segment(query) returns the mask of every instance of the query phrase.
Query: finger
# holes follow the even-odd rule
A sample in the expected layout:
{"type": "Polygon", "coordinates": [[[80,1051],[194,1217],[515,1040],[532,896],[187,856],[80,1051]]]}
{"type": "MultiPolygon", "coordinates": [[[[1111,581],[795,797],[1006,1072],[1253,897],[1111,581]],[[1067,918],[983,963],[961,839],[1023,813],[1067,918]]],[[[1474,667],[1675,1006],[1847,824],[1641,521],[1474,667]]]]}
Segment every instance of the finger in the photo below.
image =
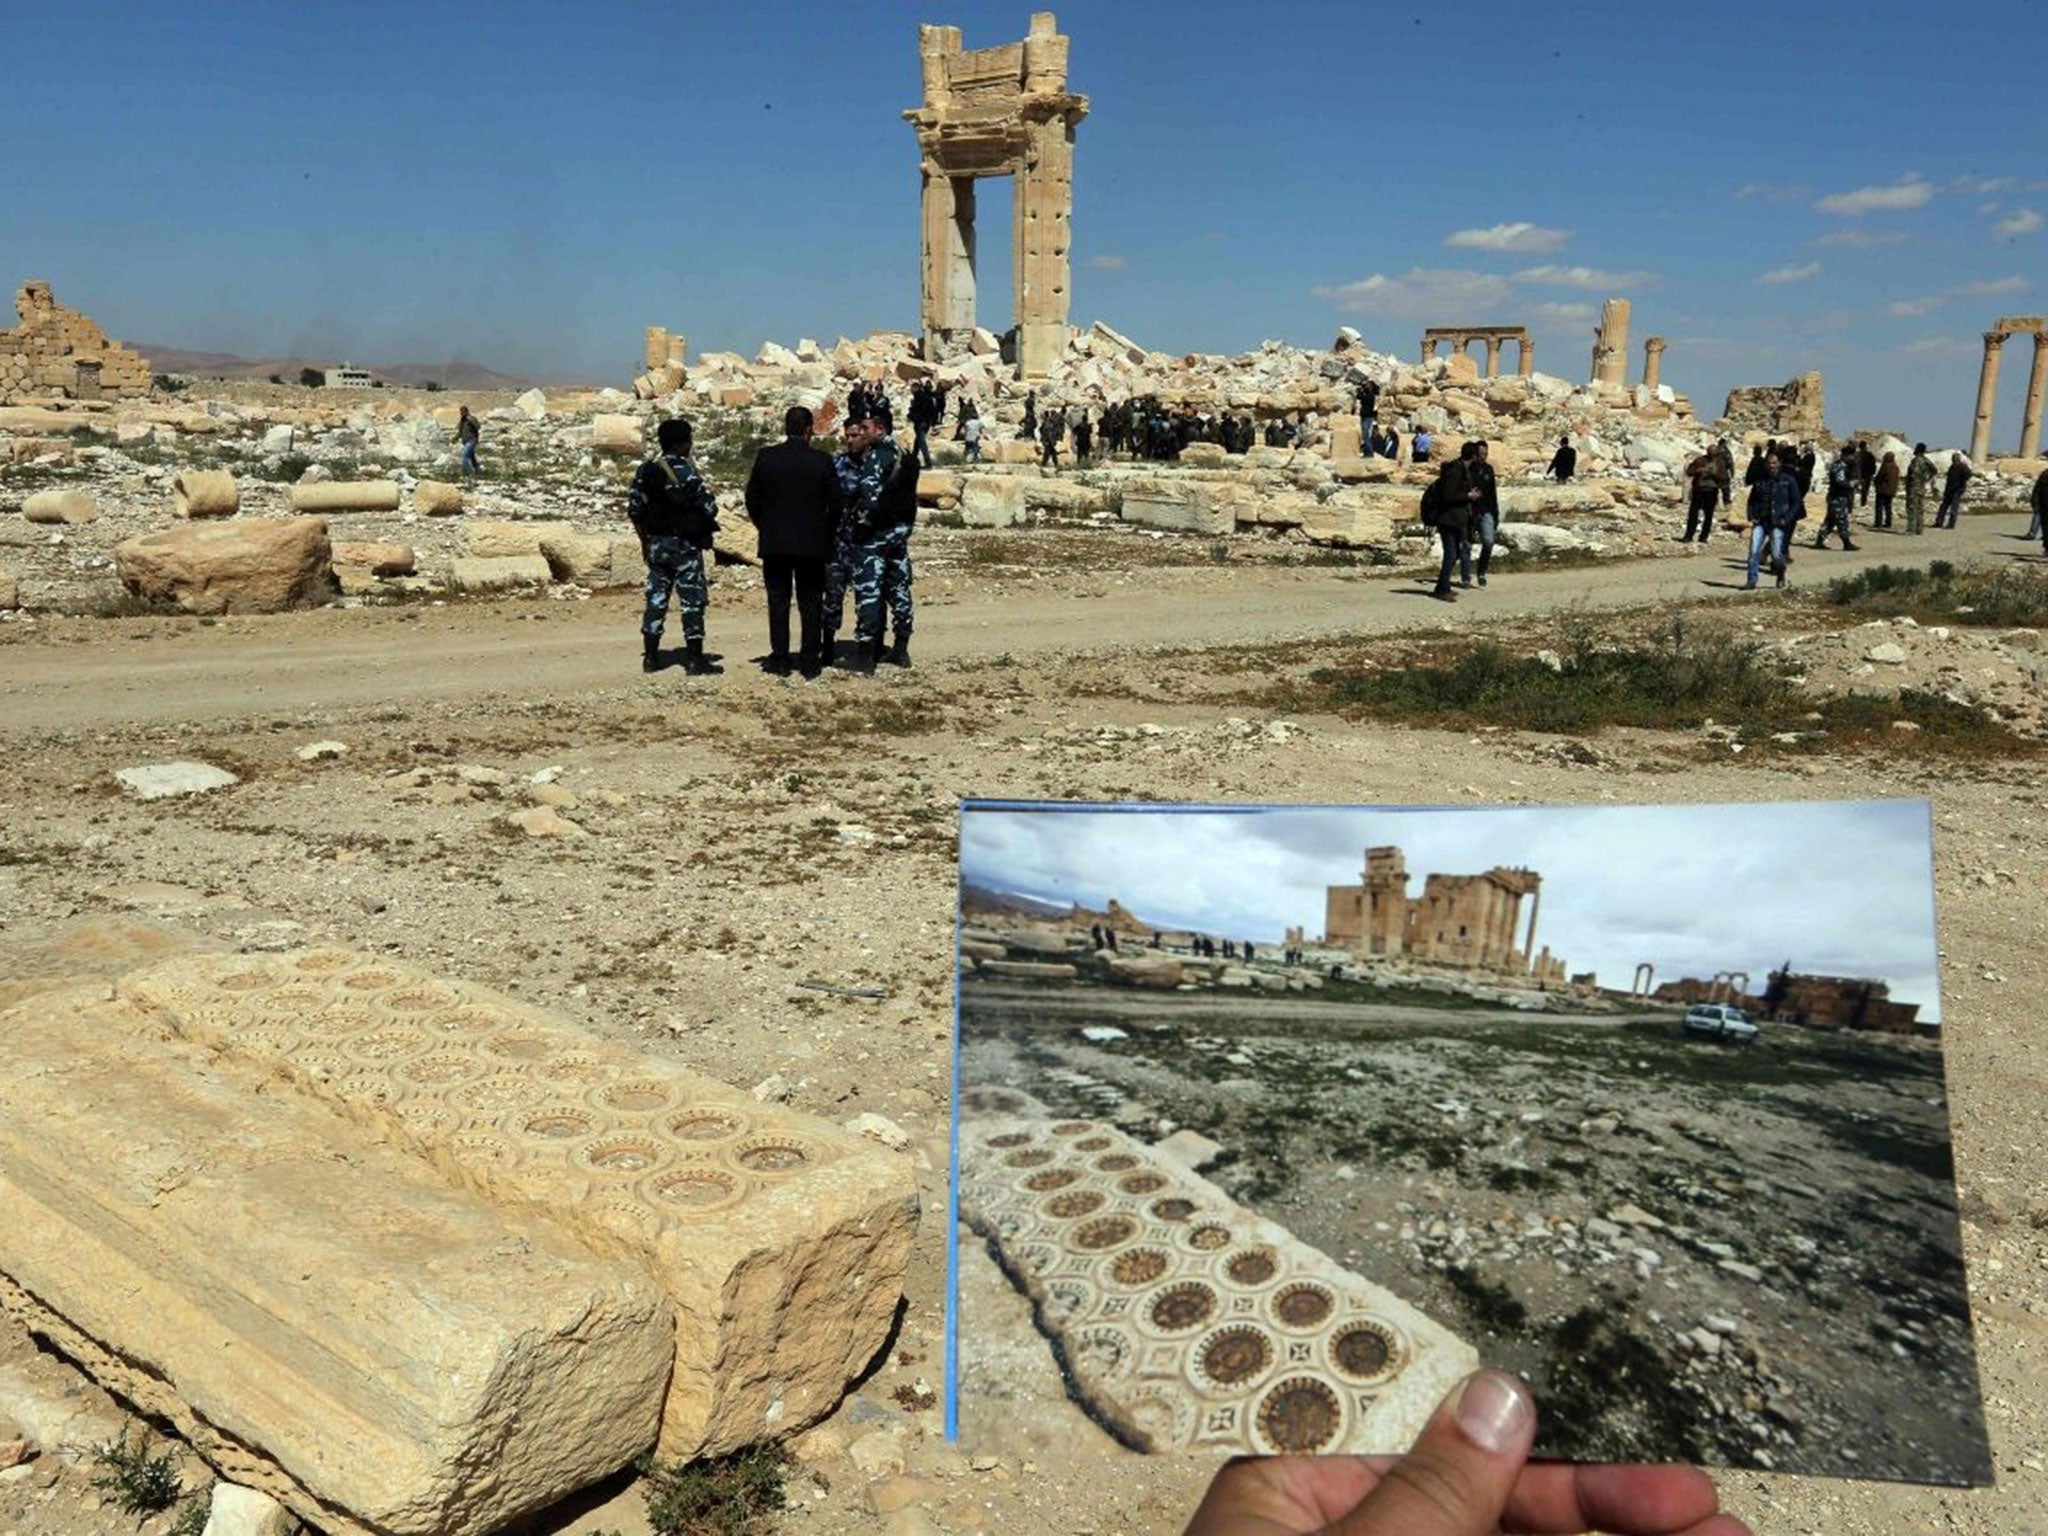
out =
{"type": "Polygon", "coordinates": [[[1446,1398],[1406,1456],[1389,1467],[1376,1488],[1349,1516],[1330,1527],[1332,1536],[1486,1536],[1495,1530],[1533,1442],[1536,1419],[1534,1402],[1523,1382],[1505,1373],[1487,1371],[1471,1375],[1446,1398]]]}
{"type": "Polygon", "coordinates": [[[1716,1486],[1705,1474],[1689,1467],[1539,1463],[1526,1468],[1511,1495],[1504,1516],[1505,1528],[1522,1536],[1550,1536],[1596,1529],[1624,1536],[1663,1536],[1687,1531],[1719,1510],[1716,1486]]]}
{"type": "Polygon", "coordinates": [[[1188,1526],[1186,1536],[1295,1536],[1316,1531],[1359,1503],[1379,1475],[1366,1459],[1347,1457],[1266,1457],[1233,1459],[1218,1473],[1188,1526]]]}

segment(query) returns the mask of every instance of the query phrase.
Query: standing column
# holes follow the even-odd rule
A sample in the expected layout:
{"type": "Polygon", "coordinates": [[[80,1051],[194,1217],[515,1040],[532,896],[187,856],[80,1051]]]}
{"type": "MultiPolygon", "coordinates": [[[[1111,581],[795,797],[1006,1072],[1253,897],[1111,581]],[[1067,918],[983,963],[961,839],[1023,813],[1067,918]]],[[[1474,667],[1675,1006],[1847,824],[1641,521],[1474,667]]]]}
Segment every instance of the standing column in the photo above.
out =
{"type": "Polygon", "coordinates": [[[2039,453],[2044,402],[2044,394],[2048,394],[2048,332],[2037,332],[2034,336],[2032,363],[2025,401],[2019,452],[2021,458],[2033,458],[2039,453]]]}
{"type": "Polygon", "coordinates": [[[1420,361],[1425,366],[1431,361],[1436,351],[1436,343],[1432,338],[1425,336],[1421,344],[1421,354],[1420,361]]]}
{"type": "Polygon", "coordinates": [[[1056,367],[1065,352],[1070,301],[1070,233],[1074,126],[1063,113],[1029,123],[1026,157],[1015,178],[1016,270],[1020,370],[1025,377],[1043,377],[1056,367]]]}
{"type": "Polygon", "coordinates": [[[1494,968],[1503,971],[1510,969],[1515,947],[1514,943],[1519,899],[1514,893],[1503,890],[1499,894],[1499,911],[1496,928],[1494,968]]]}
{"type": "Polygon", "coordinates": [[[1485,339],[1486,352],[1485,377],[1489,379],[1497,378],[1499,369],[1499,343],[1497,338],[1489,337],[1485,339]]]}
{"type": "Polygon", "coordinates": [[[1645,356],[1643,380],[1644,387],[1654,390],[1660,382],[1661,366],[1661,359],[1666,343],[1663,337],[1650,337],[1645,339],[1645,356]]]}
{"type": "Polygon", "coordinates": [[[1524,944],[1524,950],[1533,964],[1536,953],[1535,937],[1538,913],[1540,908],[1540,886],[1531,893],[1531,905],[1526,938],[1524,944]]]}
{"type": "MultiPolygon", "coordinates": [[[[938,359],[943,335],[952,326],[954,309],[952,248],[956,229],[955,183],[928,158],[922,165],[920,240],[921,326],[923,337],[923,355],[928,362],[938,359]]],[[[966,300],[971,308],[974,299],[970,287],[966,300]]]]}
{"type": "Polygon", "coordinates": [[[1984,334],[1985,347],[1969,451],[1969,456],[1980,468],[1989,455],[1990,436],[1996,398],[2000,351],[2006,338],[2004,332],[1989,332],[1984,334]]]}
{"type": "Polygon", "coordinates": [[[1531,377],[1534,371],[1533,356],[1533,341],[1525,336],[1519,341],[1519,351],[1517,376],[1525,379],[1531,377]]]}

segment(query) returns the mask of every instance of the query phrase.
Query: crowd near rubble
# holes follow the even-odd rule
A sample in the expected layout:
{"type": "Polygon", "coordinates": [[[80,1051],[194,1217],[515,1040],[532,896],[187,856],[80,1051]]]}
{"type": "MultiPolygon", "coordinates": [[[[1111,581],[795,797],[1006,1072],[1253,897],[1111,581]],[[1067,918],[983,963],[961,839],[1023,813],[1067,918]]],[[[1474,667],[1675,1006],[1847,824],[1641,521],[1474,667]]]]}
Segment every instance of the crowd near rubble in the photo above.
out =
{"type": "MultiPolygon", "coordinates": [[[[1466,442],[1484,443],[1497,506],[1488,522],[1504,555],[1652,554],[1679,529],[1703,454],[1746,455],[1768,437],[1825,449],[1817,376],[1730,397],[1731,417],[1705,424],[1669,385],[1577,384],[1545,373],[1487,378],[1462,354],[1412,364],[1372,350],[1347,327],[1324,349],[1270,343],[1234,357],[1161,354],[1099,323],[1073,335],[1058,367],[1043,379],[1018,380],[995,344],[941,365],[924,363],[907,333],[762,347],[754,359],[718,352],[648,370],[632,387],[459,400],[419,390],[346,393],[203,380],[137,397],[0,405],[0,498],[24,516],[0,535],[0,611],[106,606],[129,596],[202,613],[257,611],[312,601],[525,591],[569,597],[645,581],[645,566],[625,514],[625,486],[663,419],[686,416],[697,424],[697,462],[722,512],[715,563],[756,566],[760,552],[741,500],[749,453],[776,438],[789,405],[811,408],[825,437],[854,390],[886,406],[899,449],[930,460],[916,488],[924,521],[976,529],[1054,522],[1302,543],[1420,566],[1439,543],[1421,520],[1421,494],[1466,442]]],[[[2026,505],[2040,465],[1997,459],[1972,465],[1965,502],[2026,505]]],[[[1859,444],[1904,466],[1913,445],[1889,434],[1862,434],[1859,444]]],[[[1925,456],[1945,487],[1960,451],[1939,448],[1925,456]]],[[[1720,515],[1740,528],[1739,501],[1720,515]]]]}

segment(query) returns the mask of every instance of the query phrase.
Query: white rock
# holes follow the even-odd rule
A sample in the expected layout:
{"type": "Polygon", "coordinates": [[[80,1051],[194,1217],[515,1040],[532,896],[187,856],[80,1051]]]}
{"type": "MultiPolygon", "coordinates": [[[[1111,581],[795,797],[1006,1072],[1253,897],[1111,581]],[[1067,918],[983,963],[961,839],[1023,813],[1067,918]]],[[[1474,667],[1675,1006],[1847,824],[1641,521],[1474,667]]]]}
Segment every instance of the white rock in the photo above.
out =
{"type": "Polygon", "coordinates": [[[790,1086],[785,1078],[779,1073],[774,1073],[755,1085],[751,1091],[753,1096],[758,1102],[769,1103],[786,1103],[790,1096],[790,1086]]]}
{"type": "Polygon", "coordinates": [[[187,761],[172,762],[132,767],[116,771],[116,778],[138,799],[149,800],[206,792],[235,785],[240,781],[236,775],[209,764],[187,761]]]}
{"type": "Polygon", "coordinates": [[[324,760],[338,759],[346,755],[348,749],[345,743],[332,739],[313,742],[297,750],[296,755],[299,760],[309,762],[324,760]]]}
{"type": "Polygon", "coordinates": [[[513,403],[513,408],[532,421],[540,421],[547,416],[548,403],[544,392],[538,388],[533,388],[519,395],[513,403]]]}
{"type": "Polygon", "coordinates": [[[1884,642],[1869,648],[1864,655],[1866,659],[1873,662],[1891,665],[1899,665],[1906,662],[1907,654],[1903,647],[1894,642],[1884,642]]]}
{"type": "MultiPolygon", "coordinates": [[[[291,451],[294,445],[294,428],[289,424],[280,424],[267,429],[261,441],[262,451],[267,454],[283,454],[291,451]]],[[[223,1488],[231,1485],[218,1485],[223,1488]]]]}
{"type": "Polygon", "coordinates": [[[903,1151],[909,1146],[910,1136],[888,1118],[868,1111],[847,1121],[843,1126],[848,1131],[868,1138],[896,1151],[903,1151]]]}
{"type": "Polygon", "coordinates": [[[265,1493],[223,1481],[213,1486],[209,1515],[202,1536],[292,1536],[299,1524],[285,1507],[265,1493]]]}

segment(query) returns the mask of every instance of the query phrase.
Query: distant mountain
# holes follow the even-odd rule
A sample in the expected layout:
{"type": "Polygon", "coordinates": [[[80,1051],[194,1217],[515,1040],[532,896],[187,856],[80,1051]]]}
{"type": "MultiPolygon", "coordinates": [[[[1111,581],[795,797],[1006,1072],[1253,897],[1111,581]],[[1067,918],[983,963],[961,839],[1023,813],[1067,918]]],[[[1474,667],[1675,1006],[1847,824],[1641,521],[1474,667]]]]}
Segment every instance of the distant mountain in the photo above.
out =
{"type": "MultiPolygon", "coordinates": [[[[303,367],[326,369],[345,360],[337,358],[283,358],[249,359],[239,355],[134,342],[126,343],[147,358],[155,372],[261,382],[274,375],[295,384],[303,367]]],[[[506,374],[460,359],[441,363],[363,364],[374,376],[395,385],[418,386],[435,381],[449,391],[522,391],[538,382],[530,378],[506,374]]]]}
{"type": "Polygon", "coordinates": [[[1031,917],[1064,918],[1072,911],[1070,904],[1051,902],[1018,893],[998,890],[967,881],[962,887],[961,906],[963,911],[989,913],[1014,913],[1031,917]]]}

